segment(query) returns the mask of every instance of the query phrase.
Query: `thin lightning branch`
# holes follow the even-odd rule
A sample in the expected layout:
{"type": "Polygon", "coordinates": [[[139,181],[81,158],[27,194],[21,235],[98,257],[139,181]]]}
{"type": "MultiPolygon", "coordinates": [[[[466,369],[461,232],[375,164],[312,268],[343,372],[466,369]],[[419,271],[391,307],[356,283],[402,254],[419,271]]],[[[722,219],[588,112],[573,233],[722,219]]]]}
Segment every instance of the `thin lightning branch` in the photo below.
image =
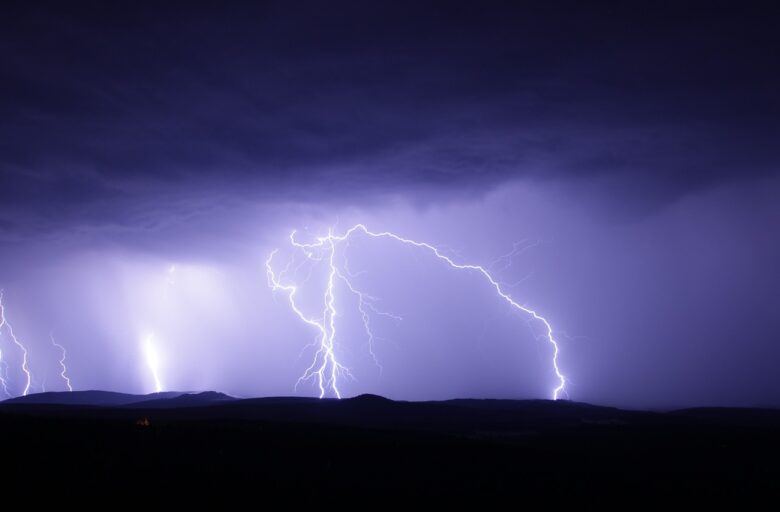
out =
{"type": "Polygon", "coordinates": [[[55,341],[52,333],[50,333],[50,337],[52,345],[60,349],[62,354],[61,358],[59,362],[61,369],[60,376],[64,381],[69,391],[73,391],[69,377],[67,375],[67,367],[65,363],[67,355],[65,347],[55,341]]]}
{"type": "Polygon", "coordinates": [[[7,385],[7,372],[8,366],[6,362],[2,360],[2,352],[0,349],[0,387],[2,387],[3,391],[6,396],[10,397],[12,396],[9,391],[7,385]]]}
{"type": "MultiPolygon", "coordinates": [[[[28,366],[28,353],[26,348],[18,339],[15,335],[12,327],[5,317],[5,308],[3,302],[3,293],[0,289],[0,329],[5,327],[11,340],[22,352],[23,357],[22,362],[22,370],[26,377],[26,381],[22,396],[26,396],[29,392],[32,381],[32,375],[28,366]]],[[[5,388],[6,384],[5,380],[3,380],[3,387],[5,388]]]]}
{"type": "MultiPolygon", "coordinates": [[[[376,338],[372,331],[370,324],[370,316],[367,309],[371,310],[374,314],[385,316],[395,320],[402,320],[402,317],[385,312],[377,309],[372,303],[377,299],[369,295],[356,289],[345,275],[337,270],[337,276],[345,283],[347,287],[358,299],[358,310],[361,316],[365,332],[367,336],[369,353],[379,369],[381,374],[383,368],[374,351],[374,342],[376,338]]],[[[345,271],[349,272],[347,265],[345,264],[345,271]]]]}
{"type": "Polygon", "coordinates": [[[549,321],[534,310],[518,303],[504,290],[499,282],[483,266],[458,263],[442,253],[440,249],[430,244],[405,238],[391,232],[372,232],[364,224],[357,224],[340,236],[334,235],[331,230],[326,237],[318,237],[314,243],[301,243],[296,240],[294,230],[290,235],[289,239],[292,246],[301,251],[310,259],[314,259],[316,253],[325,253],[329,266],[328,280],[324,296],[325,309],[321,320],[307,317],[298,307],[295,298],[298,288],[292,284],[283,284],[272,268],[272,260],[278,251],[273,251],[266,262],[269,285],[274,291],[281,290],[287,292],[291,308],[301,320],[319,330],[319,348],[313,363],[304,373],[296,385],[303,381],[316,376],[320,391],[320,397],[324,396],[329,388],[339,399],[341,395],[337,385],[337,376],[342,372],[348,373],[348,370],[337,361],[335,354],[336,323],[334,283],[336,276],[346,282],[348,288],[358,296],[359,307],[370,343],[373,339],[365,308],[371,302],[366,300],[366,295],[356,290],[338,269],[335,263],[336,248],[339,243],[348,241],[351,236],[359,232],[371,238],[386,238],[425,250],[454,269],[472,271],[482,275],[493,288],[498,296],[514,309],[528,315],[534,320],[542,324],[545,332],[544,338],[551,346],[553,351],[552,366],[559,383],[552,393],[553,400],[565,393],[566,379],[558,367],[559,346],[549,321]]]}
{"type": "Polygon", "coordinates": [[[512,250],[505,254],[500,256],[487,266],[490,271],[494,273],[498,271],[504,271],[511,267],[514,262],[516,257],[520,256],[529,250],[540,245],[540,241],[529,242],[525,239],[513,243],[512,250]]]}
{"type": "Polygon", "coordinates": [[[505,284],[506,287],[513,288],[518,286],[524,282],[529,279],[534,275],[534,271],[530,271],[524,276],[518,280],[511,283],[505,284]]]}

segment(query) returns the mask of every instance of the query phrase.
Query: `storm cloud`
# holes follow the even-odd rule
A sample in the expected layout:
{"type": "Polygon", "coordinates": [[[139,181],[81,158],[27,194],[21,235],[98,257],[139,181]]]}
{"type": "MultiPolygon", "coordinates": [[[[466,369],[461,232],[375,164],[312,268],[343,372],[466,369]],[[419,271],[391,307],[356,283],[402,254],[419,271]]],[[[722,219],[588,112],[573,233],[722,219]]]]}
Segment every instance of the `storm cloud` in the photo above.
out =
{"type": "Polygon", "coordinates": [[[637,10],[616,4],[582,5],[565,2],[531,4],[426,2],[378,4],[300,2],[238,3],[224,7],[208,3],[81,3],[11,2],[4,5],[0,41],[3,64],[0,74],[0,196],[6,223],[22,222],[25,216],[105,215],[104,207],[84,208],[104,200],[188,192],[202,188],[304,201],[321,197],[323,188],[348,201],[413,189],[427,203],[443,188],[481,192],[518,178],[569,183],[585,189],[595,179],[621,211],[648,212],[682,195],[723,182],[776,173],[778,161],[774,147],[779,131],[777,54],[780,48],[771,11],[725,4],[658,4],[637,10]]]}

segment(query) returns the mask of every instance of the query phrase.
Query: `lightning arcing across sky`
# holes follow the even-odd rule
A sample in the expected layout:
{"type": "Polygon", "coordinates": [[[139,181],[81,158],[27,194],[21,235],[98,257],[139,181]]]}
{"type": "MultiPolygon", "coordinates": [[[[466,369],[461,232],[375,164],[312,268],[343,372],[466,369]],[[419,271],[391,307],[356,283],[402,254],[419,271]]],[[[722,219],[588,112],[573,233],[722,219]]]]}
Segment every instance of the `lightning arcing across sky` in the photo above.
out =
{"type": "Polygon", "coordinates": [[[302,321],[318,330],[317,350],[312,362],[297,383],[316,377],[321,398],[330,390],[337,398],[342,397],[338,385],[338,378],[343,375],[351,377],[349,370],[337,360],[335,348],[336,326],[335,281],[339,279],[345,282],[349,290],[358,296],[359,308],[368,337],[371,354],[376,361],[371,344],[374,338],[368,322],[367,307],[380,314],[387,314],[372,308],[369,296],[357,290],[348,280],[349,272],[343,272],[337,267],[335,257],[337,245],[348,240],[353,234],[360,233],[372,238],[386,238],[425,250],[454,269],[471,271],[481,274],[494,289],[498,297],[515,309],[530,316],[544,326],[546,340],[552,347],[552,367],[558,380],[558,385],[552,392],[553,400],[565,393],[566,379],[558,367],[559,345],[555,338],[551,324],[534,310],[519,304],[503,290],[499,282],[483,267],[479,265],[457,263],[433,245],[405,238],[391,232],[372,232],[364,224],[357,224],[338,237],[330,231],[327,236],[319,237],[312,243],[301,243],[296,240],[294,230],[290,235],[290,242],[294,248],[299,250],[311,261],[327,261],[329,266],[328,277],[323,299],[324,305],[322,317],[308,318],[295,301],[299,285],[283,282],[285,274],[290,268],[292,261],[278,274],[273,269],[272,262],[278,251],[273,251],[265,262],[269,285],[274,290],[287,292],[291,309],[302,321]]]}
{"type": "Polygon", "coordinates": [[[65,363],[67,355],[65,347],[55,341],[52,333],[50,333],[50,337],[52,345],[60,349],[62,354],[62,356],[59,362],[61,369],[60,376],[64,381],[69,391],[73,391],[69,377],[67,375],[67,367],[65,363]]]}
{"type": "MultiPolygon", "coordinates": [[[[0,333],[4,326],[9,337],[12,341],[22,352],[22,366],[21,368],[26,377],[26,381],[22,396],[26,396],[29,392],[32,380],[32,375],[28,365],[28,353],[26,348],[18,339],[15,335],[12,327],[5,315],[5,309],[3,301],[3,293],[0,289],[0,333]]],[[[4,376],[0,376],[1,383],[0,384],[8,395],[7,382],[4,376]]]]}

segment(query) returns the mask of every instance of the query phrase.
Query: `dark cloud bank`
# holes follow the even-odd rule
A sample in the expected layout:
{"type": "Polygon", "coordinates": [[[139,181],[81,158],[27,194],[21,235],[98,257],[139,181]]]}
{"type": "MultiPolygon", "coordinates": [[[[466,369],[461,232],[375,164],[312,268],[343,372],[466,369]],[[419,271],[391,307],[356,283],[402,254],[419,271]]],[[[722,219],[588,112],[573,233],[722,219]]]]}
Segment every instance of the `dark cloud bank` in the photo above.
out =
{"type": "Polygon", "coordinates": [[[540,2],[536,3],[370,2],[153,3],[149,2],[10,2],[3,5],[0,40],[3,65],[0,71],[0,191],[5,222],[22,222],[27,215],[59,213],[93,201],[207,187],[308,200],[330,186],[346,201],[357,201],[366,192],[485,189],[515,178],[570,181],[575,185],[595,179],[629,197],[613,200],[624,210],[646,209],[712,184],[775,173],[779,165],[774,146],[780,131],[777,7],[725,3],[664,2],[632,6],[616,3],[540,2]]]}

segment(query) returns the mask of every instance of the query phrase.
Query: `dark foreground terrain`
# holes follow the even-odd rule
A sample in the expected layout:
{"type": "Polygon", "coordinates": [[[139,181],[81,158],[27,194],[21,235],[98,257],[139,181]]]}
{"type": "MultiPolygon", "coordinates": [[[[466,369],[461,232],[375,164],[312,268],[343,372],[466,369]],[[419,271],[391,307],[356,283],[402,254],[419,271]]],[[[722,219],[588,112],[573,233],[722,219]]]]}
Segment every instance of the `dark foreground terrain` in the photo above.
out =
{"type": "Polygon", "coordinates": [[[201,497],[250,498],[256,505],[277,498],[360,505],[420,495],[450,500],[466,497],[509,498],[515,503],[537,503],[538,497],[558,504],[563,499],[585,499],[591,509],[606,501],[632,500],[629,509],[650,499],[687,497],[698,502],[735,498],[777,497],[780,478],[780,411],[756,409],[691,409],[664,413],[636,412],[562,401],[457,400],[442,402],[396,402],[369,395],[339,401],[294,398],[236,399],[217,393],[188,394],[170,393],[144,396],[91,392],[48,393],[0,403],[0,454],[3,497],[20,494],[28,499],[78,495],[90,497],[105,495],[130,499],[162,493],[173,499],[193,500],[201,497]],[[374,501],[350,501],[362,495],[373,495],[374,501]]]}

